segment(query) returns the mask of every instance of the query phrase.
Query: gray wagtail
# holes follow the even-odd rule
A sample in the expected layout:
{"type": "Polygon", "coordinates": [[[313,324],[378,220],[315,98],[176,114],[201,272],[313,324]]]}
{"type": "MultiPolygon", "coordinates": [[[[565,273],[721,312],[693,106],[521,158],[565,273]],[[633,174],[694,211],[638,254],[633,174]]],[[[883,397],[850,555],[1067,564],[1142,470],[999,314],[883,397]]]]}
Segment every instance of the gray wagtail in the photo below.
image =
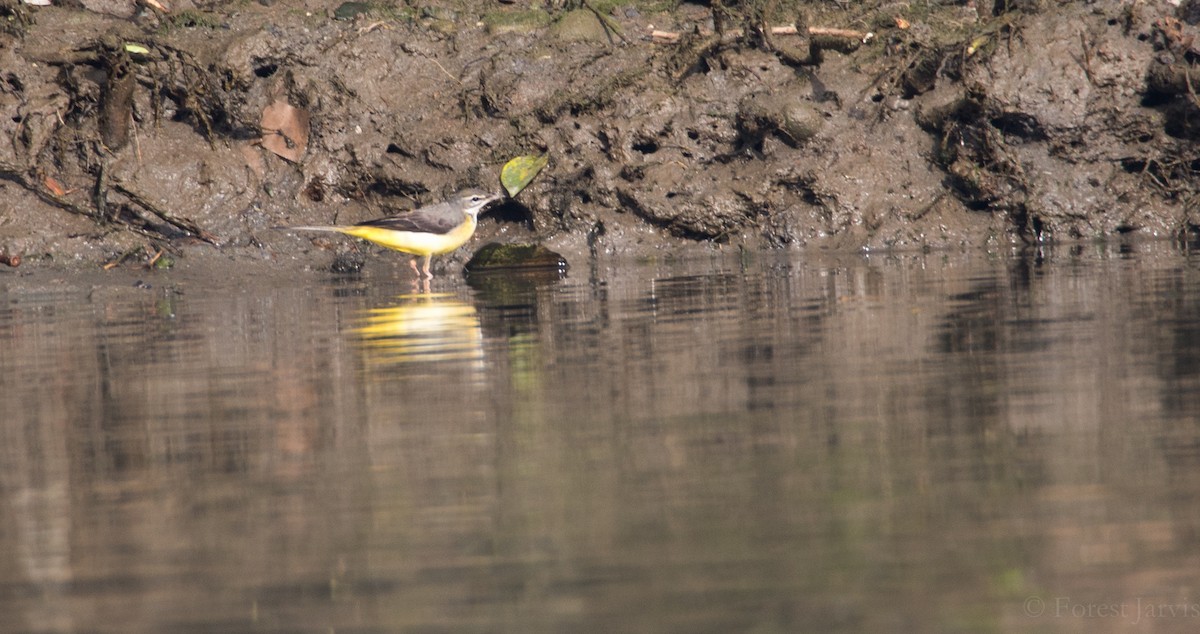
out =
{"type": "Polygon", "coordinates": [[[363,239],[396,250],[414,255],[410,265],[419,277],[433,278],[430,269],[430,257],[453,251],[469,240],[476,228],[478,215],[483,208],[504,197],[476,189],[468,189],[454,195],[450,200],[425,206],[403,214],[371,220],[348,226],[294,226],[285,228],[295,230],[338,232],[363,239]],[[424,257],[424,266],[418,271],[417,260],[424,257]]]}

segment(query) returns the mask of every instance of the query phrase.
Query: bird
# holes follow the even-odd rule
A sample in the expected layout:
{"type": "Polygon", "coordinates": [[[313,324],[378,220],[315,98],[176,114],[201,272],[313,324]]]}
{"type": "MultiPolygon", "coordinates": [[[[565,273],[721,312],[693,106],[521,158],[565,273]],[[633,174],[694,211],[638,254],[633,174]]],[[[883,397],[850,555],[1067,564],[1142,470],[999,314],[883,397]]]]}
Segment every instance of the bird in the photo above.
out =
{"type": "Polygon", "coordinates": [[[478,214],[489,205],[501,199],[502,195],[489,193],[481,189],[471,188],[457,193],[446,201],[424,206],[399,215],[385,217],[345,226],[287,226],[288,230],[336,232],[367,240],[385,247],[413,255],[411,266],[419,278],[432,279],[430,264],[432,256],[451,252],[468,241],[476,230],[478,214]],[[418,270],[417,261],[424,258],[424,266],[418,270]]]}

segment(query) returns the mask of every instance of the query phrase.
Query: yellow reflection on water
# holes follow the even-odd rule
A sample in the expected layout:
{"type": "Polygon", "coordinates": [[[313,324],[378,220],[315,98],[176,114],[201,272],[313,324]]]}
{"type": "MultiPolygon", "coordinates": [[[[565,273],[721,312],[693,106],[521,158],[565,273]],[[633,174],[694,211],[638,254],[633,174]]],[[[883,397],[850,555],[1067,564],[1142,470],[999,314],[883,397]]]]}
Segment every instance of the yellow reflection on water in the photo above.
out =
{"type": "Polygon", "coordinates": [[[379,364],[388,364],[408,362],[461,361],[482,361],[483,354],[481,326],[475,307],[458,300],[455,295],[447,293],[424,293],[398,296],[397,305],[366,310],[362,322],[353,329],[369,353],[368,362],[379,364]]]}

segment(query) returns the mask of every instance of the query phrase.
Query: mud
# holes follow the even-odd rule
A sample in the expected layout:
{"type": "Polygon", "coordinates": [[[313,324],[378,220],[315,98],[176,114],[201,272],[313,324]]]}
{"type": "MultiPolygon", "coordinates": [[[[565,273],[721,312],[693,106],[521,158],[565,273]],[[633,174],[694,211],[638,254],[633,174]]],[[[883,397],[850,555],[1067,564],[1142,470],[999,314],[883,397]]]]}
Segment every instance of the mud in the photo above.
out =
{"type": "MultiPolygon", "coordinates": [[[[548,152],[552,162],[520,197],[483,216],[475,246],[491,241],[541,242],[575,260],[597,252],[642,255],[697,242],[746,248],[932,248],[1188,234],[1198,225],[1195,196],[1200,186],[1200,101],[1196,94],[1200,2],[1040,1],[793,3],[774,1],[707,5],[612,1],[550,6],[477,2],[172,2],[167,11],[126,0],[77,0],[43,8],[0,0],[0,252],[23,257],[21,265],[229,259],[321,267],[361,261],[375,249],[346,239],[294,235],[276,226],[354,222],[411,208],[472,184],[498,188],[499,167],[514,155],[548,152]],[[770,26],[792,24],[800,35],[774,34],[770,26]]],[[[459,269],[470,253],[465,248],[437,265],[459,269]]]]}

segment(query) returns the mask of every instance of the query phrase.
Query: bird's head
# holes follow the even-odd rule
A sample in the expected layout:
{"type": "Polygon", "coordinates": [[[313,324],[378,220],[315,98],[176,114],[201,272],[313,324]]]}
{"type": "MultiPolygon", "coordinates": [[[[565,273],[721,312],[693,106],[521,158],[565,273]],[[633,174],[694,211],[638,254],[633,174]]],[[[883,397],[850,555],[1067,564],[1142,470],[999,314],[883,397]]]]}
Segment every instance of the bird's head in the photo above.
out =
{"type": "Polygon", "coordinates": [[[479,189],[468,189],[456,194],[455,199],[465,213],[473,218],[477,218],[478,214],[485,208],[496,201],[501,200],[504,196],[500,194],[495,194],[479,189]]]}

